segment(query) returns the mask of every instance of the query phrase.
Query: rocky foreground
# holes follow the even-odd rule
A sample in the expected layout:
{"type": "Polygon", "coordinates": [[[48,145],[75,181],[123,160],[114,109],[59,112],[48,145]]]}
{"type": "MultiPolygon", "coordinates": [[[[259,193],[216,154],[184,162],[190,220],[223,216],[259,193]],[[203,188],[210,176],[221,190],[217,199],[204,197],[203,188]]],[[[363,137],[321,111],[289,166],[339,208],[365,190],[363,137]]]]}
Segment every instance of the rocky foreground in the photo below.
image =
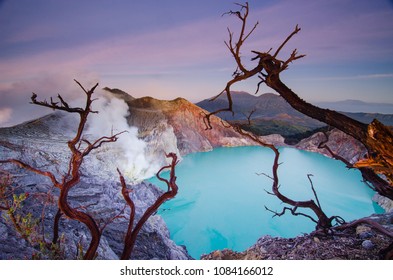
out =
{"type": "MultiPolygon", "coordinates": [[[[306,234],[293,238],[285,238],[266,236],[261,237],[253,246],[242,252],[237,252],[227,249],[210,253],[201,257],[201,259],[208,260],[372,260],[384,258],[384,250],[391,244],[392,239],[381,233],[368,225],[359,225],[342,231],[337,231],[331,235],[306,234]]],[[[393,233],[393,212],[387,214],[370,216],[370,219],[376,222],[393,233]]]]}
{"type": "MultiPolygon", "coordinates": [[[[32,166],[58,174],[65,174],[67,166],[68,152],[66,142],[72,134],[74,122],[69,120],[65,122],[66,115],[56,113],[46,117],[14,127],[1,129],[0,153],[3,158],[17,158],[32,166]]],[[[74,207],[84,207],[102,226],[112,218],[120,213],[125,204],[120,192],[121,188],[118,178],[114,176],[116,166],[112,164],[116,158],[116,153],[111,156],[106,155],[104,150],[85,160],[82,171],[82,176],[80,184],[72,190],[69,196],[69,200],[74,207]]],[[[2,169],[11,175],[11,183],[16,189],[16,193],[29,193],[29,198],[23,202],[22,212],[31,214],[37,218],[44,218],[45,240],[52,240],[53,221],[57,208],[55,203],[58,192],[46,178],[12,165],[3,165],[2,169]]],[[[154,215],[147,222],[140,233],[132,257],[134,259],[191,259],[184,247],[177,246],[170,238],[168,230],[165,223],[160,216],[154,215]]],[[[0,259],[31,259],[33,255],[43,258],[51,257],[42,253],[42,248],[28,244],[14,229],[3,214],[0,218],[0,259]]],[[[61,258],[70,259],[78,258],[79,245],[86,249],[89,239],[89,235],[87,229],[79,223],[63,218],[60,221],[60,231],[62,243],[62,253],[61,258]]],[[[97,259],[118,259],[122,250],[124,235],[127,229],[127,219],[117,219],[107,225],[104,231],[98,251],[97,259]]],[[[136,205],[136,213],[137,219],[141,216],[143,211],[155,201],[162,191],[150,184],[142,182],[130,186],[133,190],[131,196],[136,205]]],[[[129,209],[125,208],[124,217],[129,216],[129,209]]]]}

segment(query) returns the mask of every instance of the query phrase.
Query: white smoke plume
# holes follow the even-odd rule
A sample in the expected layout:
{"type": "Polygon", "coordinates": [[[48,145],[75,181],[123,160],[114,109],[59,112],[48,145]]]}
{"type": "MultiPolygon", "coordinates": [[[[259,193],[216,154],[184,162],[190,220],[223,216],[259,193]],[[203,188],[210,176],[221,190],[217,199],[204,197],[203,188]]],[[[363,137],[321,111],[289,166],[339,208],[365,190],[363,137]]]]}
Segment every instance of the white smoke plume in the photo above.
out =
{"type": "Polygon", "coordinates": [[[91,114],[86,132],[93,138],[98,138],[104,136],[109,136],[123,131],[127,131],[121,134],[116,142],[107,144],[102,152],[106,154],[103,157],[104,163],[115,171],[118,166],[124,176],[133,181],[139,181],[153,176],[159,167],[157,163],[153,163],[152,161],[147,159],[145,151],[146,147],[146,143],[142,140],[138,138],[138,128],[129,126],[126,118],[129,114],[128,105],[122,100],[104,93],[97,100],[93,102],[93,110],[100,112],[97,114],[91,114]]]}

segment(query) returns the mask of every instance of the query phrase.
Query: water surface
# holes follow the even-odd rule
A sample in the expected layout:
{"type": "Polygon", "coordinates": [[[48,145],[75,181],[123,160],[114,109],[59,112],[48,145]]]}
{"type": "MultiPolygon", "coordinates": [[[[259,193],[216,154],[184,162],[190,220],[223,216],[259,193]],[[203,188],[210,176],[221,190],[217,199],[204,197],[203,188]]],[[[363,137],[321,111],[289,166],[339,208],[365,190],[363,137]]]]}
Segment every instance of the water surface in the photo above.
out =
{"type": "MultiPolygon", "coordinates": [[[[260,173],[272,174],[273,151],[262,147],[237,147],[235,148],[217,148],[210,152],[190,154],[179,163],[176,170],[179,191],[177,196],[163,205],[159,211],[167,224],[173,240],[180,245],[185,245],[192,256],[198,259],[200,255],[218,249],[229,248],[240,252],[255,243],[257,239],[263,235],[290,237],[309,232],[315,228],[315,224],[301,216],[293,216],[289,213],[281,217],[272,218],[273,213],[266,211],[265,206],[273,210],[281,211],[283,204],[275,197],[265,192],[271,190],[272,180],[260,173]]],[[[316,153],[312,153],[290,148],[281,148],[279,174],[281,192],[291,198],[307,200],[314,197],[306,174],[313,174],[312,179],[322,207],[328,216],[339,215],[347,221],[382,211],[370,200],[374,193],[363,183],[359,170],[348,170],[343,163],[316,153]]],[[[150,181],[157,185],[164,186],[153,177],[150,181]]]]}

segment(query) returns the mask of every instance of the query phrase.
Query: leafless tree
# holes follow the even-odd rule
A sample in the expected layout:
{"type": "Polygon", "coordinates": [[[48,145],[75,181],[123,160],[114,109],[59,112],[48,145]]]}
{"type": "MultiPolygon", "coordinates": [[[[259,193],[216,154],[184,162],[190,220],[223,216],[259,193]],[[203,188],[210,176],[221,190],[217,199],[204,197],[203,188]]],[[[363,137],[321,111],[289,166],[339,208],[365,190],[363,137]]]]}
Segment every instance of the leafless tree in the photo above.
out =
{"type": "MultiPolygon", "coordinates": [[[[75,82],[79,85],[86,95],[86,102],[84,108],[78,107],[72,107],[58,94],[58,103],[51,98],[50,102],[45,101],[37,101],[37,94],[33,93],[31,99],[31,103],[37,105],[57,110],[78,114],[80,118],[76,134],[67,144],[71,155],[68,165],[68,171],[58,179],[52,172],[40,170],[21,161],[16,159],[10,159],[1,161],[1,163],[12,163],[37,174],[45,176],[49,178],[54,186],[60,190],[58,201],[59,210],[67,217],[73,220],[76,220],[84,224],[89,229],[91,237],[90,244],[84,256],[85,259],[93,259],[95,255],[100,242],[101,234],[100,229],[93,217],[87,213],[72,207],[68,201],[68,195],[70,190],[80,182],[80,168],[85,157],[93,150],[98,148],[106,143],[115,142],[118,138],[119,133],[108,137],[102,137],[92,142],[89,141],[83,137],[83,133],[89,114],[98,112],[92,110],[91,106],[94,100],[92,96],[98,84],[98,83],[89,90],[86,90],[76,79],[75,82]]],[[[60,213],[59,211],[55,220],[58,226],[58,220],[60,213]]],[[[58,233],[54,233],[54,240],[56,236],[58,233]]]]}
{"type": "Polygon", "coordinates": [[[170,153],[166,155],[167,158],[171,158],[171,163],[168,165],[163,167],[158,171],[156,175],[159,180],[165,182],[168,188],[168,190],[156,199],[155,203],[148,208],[136,224],[133,227],[135,216],[135,206],[129,195],[130,190],[128,190],[123,176],[119,170],[118,170],[122,187],[122,194],[127,204],[131,210],[128,228],[125,239],[124,249],[120,259],[129,259],[132,251],[134,247],[137,236],[142,227],[151,215],[153,215],[164,202],[172,198],[177,194],[178,188],[177,183],[176,185],[175,167],[178,162],[176,153],[170,153]],[[168,179],[161,177],[160,173],[164,170],[170,168],[170,178],[168,179]]]}
{"type": "Polygon", "coordinates": [[[278,93],[296,110],[310,117],[325,123],[340,130],[361,142],[366,148],[368,152],[368,157],[356,163],[353,167],[363,167],[372,169],[374,173],[383,174],[390,184],[375,184],[376,191],[382,195],[393,199],[393,136],[392,131],[377,120],[375,120],[368,125],[355,120],[338,112],[332,110],[320,108],[303,100],[285,84],[280,80],[280,73],[289,68],[289,64],[305,56],[306,55],[299,55],[297,49],[293,50],[288,59],[280,59],[279,56],[281,51],[292,37],[296,35],[301,29],[298,25],[273,53],[272,48],[266,52],[256,51],[251,52],[256,55],[251,60],[256,62],[254,68],[248,69],[244,66],[241,55],[241,49],[245,42],[256,29],[258,22],[247,32],[247,20],[249,13],[249,6],[247,2],[244,4],[236,4],[241,8],[237,11],[231,11],[226,14],[236,16],[241,22],[241,27],[237,39],[234,38],[234,33],[228,28],[229,40],[226,45],[233,56],[236,63],[236,69],[231,80],[226,85],[225,89],[218,95],[213,100],[225,93],[228,100],[228,107],[220,109],[205,115],[204,121],[207,129],[211,129],[210,117],[213,115],[223,111],[229,111],[233,113],[233,104],[231,96],[231,85],[255,76],[259,77],[260,81],[257,86],[256,92],[258,92],[260,85],[264,83],[278,93]]]}
{"type": "Polygon", "coordinates": [[[254,109],[253,109],[246,114],[247,113],[241,113],[246,117],[249,127],[251,124],[252,116],[256,111],[255,107],[254,109]]]}
{"type": "MultiPolygon", "coordinates": [[[[50,102],[37,100],[37,94],[33,93],[31,99],[31,103],[37,105],[70,113],[75,113],[79,115],[79,124],[75,136],[67,143],[70,153],[70,159],[68,163],[68,171],[64,174],[57,177],[52,172],[39,169],[17,159],[12,159],[0,160],[1,164],[11,163],[21,167],[27,170],[49,178],[54,186],[60,190],[58,201],[58,210],[54,218],[54,226],[52,243],[56,243],[59,237],[59,220],[63,215],[72,220],[78,221],[82,223],[88,228],[91,238],[90,243],[83,257],[85,259],[94,259],[98,248],[103,231],[108,223],[118,218],[122,218],[123,209],[120,213],[114,216],[101,227],[94,217],[84,210],[88,207],[73,207],[69,204],[68,197],[69,191],[80,182],[81,176],[80,169],[85,157],[89,155],[92,151],[99,148],[103,145],[109,143],[116,142],[120,134],[125,133],[123,131],[110,136],[104,136],[92,141],[85,139],[83,134],[89,114],[98,112],[92,110],[92,104],[95,99],[92,98],[94,91],[97,87],[98,83],[89,90],[86,90],[79,82],[75,80],[86,95],[86,102],[84,107],[71,107],[60,94],[56,103],[51,97],[50,102]]],[[[124,245],[123,259],[129,258],[135,243],[136,238],[143,225],[162,203],[176,195],[178,189],[176,184],[175,167],[177,163],[177,155],[172,153],[166,156],[172,158],[172,163],[161,168],[157,175],[159,179],[167,183],[169,190],[159,197],[152,206],[149,207],[138,222],[133,229],[135,214],[135,207],[133,202],[128,195],[129,191],[127,188],[123,175],[118,171],[122,188],[122,194],[127,204],[131,209],[131,214],[129,218],[129,224],[124,245]],[[167,180],[160,177],[160,172],[170,167],[170,179],[167,180]]],[[[1,207],[0,210],[7,209],[6,205],[1,207]]]]}
{"type": "MultiPolygon", "coordinates": [[[[231,11],[226,14],[234,16],[240,20],[241,26],[238,37],[234,40],[234,33],[228,28],[229,40],[226,44],[236,63],[236,69],[222,92],[211,100],[213,101],[221,95],[226,94],[228,102],[228,107],[205,114],[204,121],[207,129],[212,129],[210,117],[220,112],[227,111],[233,112],[233,104],[231,94],[231,86],[236,83],[257,76],[260,80],[256,88],[256,94],[259,90],[260,85],[264,83],[276,91],[296,110],[310,117],[318,120],[338,129],[360,141],[366,148],[368,152],[368,158],[352,165],[342,158],[334,154],[326,144],[327,140],[322,142],[319,147],[327,149],[334,158],[344,161],[348,166],[360,168],[365,178],[371,180],[374,184],[375,190],[382,195],[393,199],[393,138],[392,131],[376,120],[367,125],[334,111],[317,107],[303,100],[281,81],[280,73],[288,68],[289,64],[304,57],[306,55],[299,55],[296,48],[285,61],[278,58],[281,51],[292,37],[296,35],[301,29],[297,25],[292,32],[281,44],[273,54],[272,48],[266,52],[252,51],[255,55],[252,59],[256,64],[253,69],[248,69],[244,66],[241,55],[241,49],[243,45],[257,27],[258,22],[247,32],[247,20],[249,13],[249,6],[247,2],[243,4],[236,4],[241,8],[237,11],[231,11]],[[388,183],[379,177],[376,173],[382,174],[387,178],[388,183]]],[[[279,179],[277,173],[279,166],[279,151],[275,146],[266,143],[252,133],[243,131],[239,126],[234,125],[230,126],[241,134],[251,139],[260,145],[270,148],[275,154],[272,170],[272,176],[264,174],[273,181],[272,192],[269,192],[291,207],[286,207],[280,212],[269,210],[279,217],[289,210],[294,215],[299,215],[307,217],[316,223],[316,232],[328,232],[333,226],[332,222],[336,221],[338,225],[335,229],[340,229],[353,226],[359,223],[367,223],[389,236],[393,236],[391,232],[367,219],[363,219],[347,224],[338,216],[327,217],[321,207],[310,176],[308,178],[316,200],[311,199],[307,201],[295,201],[280,192],[279,179]],[[313,211],[316,218],[297,211],[300,208],[307,208],[313,211]]],[[[392,244],[387,250],[384,257],[392,255],[392,244]]]]}

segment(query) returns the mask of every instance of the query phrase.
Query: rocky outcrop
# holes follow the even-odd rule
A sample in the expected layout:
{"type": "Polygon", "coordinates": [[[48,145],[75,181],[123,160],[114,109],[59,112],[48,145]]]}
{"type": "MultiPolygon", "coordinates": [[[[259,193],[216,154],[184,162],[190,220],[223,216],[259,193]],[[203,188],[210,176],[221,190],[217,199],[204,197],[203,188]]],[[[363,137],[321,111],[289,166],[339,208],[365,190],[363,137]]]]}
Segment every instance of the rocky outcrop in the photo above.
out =
{"type": "MultiPolygon", "coordinates": [[[[101,226],[122,210],[125,204],[119,194],[120,188],[119,183],[109,181],[103,182],[96,178],[92,180],[83,177],[81,183],[70,193],[70,201],[75,206],[84,206],[88,205],[87,210],[96,220],[101,222],[101,226]]],[[[148,220],[139,235],[131,259],[191,259],[184,247],[177,246],[170,238],[168,229],[161,217],[155,215],[148,220]]],[[[31,213],[35,218],[40,218],[45,208],[44,226],[48,241],[52,239],[53,218],[57,210],[56,206],[45,201],[43,203],[42,198],[46,192],[53,192],[53,197],[57,196],[56,190],[48,189],[48,184],[40,178],[34,178],[29,174],[19,174],[19,176],[28,177],[30,184],[18,191],[26,191],[30,194],[30,198],[24,202],[23,210],[27,213],[31,213]]],[[[33,247],[20,237],[7,219],[3,215],[0,219],[0,259],[31,259],[34,255],[44,259],[52,257],[46,254],[38,247],[33,247]]],[[[78,255],[78,242],[87,249],[89,238],[88,230],[81,224],[62,217],[60,224],[62,259],[75,259],[78,255]]],[[[127,219],[120,219],[114,221],[107,226],[103,234],[97,254],[97,259],[118,259],[123,249],[123,240],[127,227],[127,219]]],[[[143,183],[133,186],[134,191],[132,197],[137,206],[137,220],[143,211],[152,204],[160,191],[153,186],[143,183]]],[[[25,178],[20,177],[15,180],[21,187],[25,182],[25,178]]],[[[124,217],[129,216],[129,209],[125,210],[124,217]]]]}
{"type": "MultiPolygon", "coordinates": [[[[365,147],[358,141],[352,137],[344,133],[337,129],[332,130],[327,132],[328,140],[325,145],[329,147],[335,154],[342,157],[351,163],[354,163],[360,159],[363,158],[366,153],[365,147]]],[[[326,137],[323,132],[318,132],[310,137],[302,140],[295,146],[298,149],[314,152],[320,153],[325,155],[331,157],[331,155],[327,149],[317,147],[321,144],[326,141],[326,137]]]]}
{"type": "Polygon", "coordinates": [[[387,212],[393,212],[393,201],[390,199],[386,197],[382,196],[377,193],[372,197],[373,201],[377,203],[379,205],[387,212]]]}
{"type": "Polygon", "coordinates": [[[259,137],[263,142],[271,144],[277,146],[288,146],[285,142],[285,138],[282,136],[278,134],[270,134],[272,135],[260,136],[259,137]]]}

